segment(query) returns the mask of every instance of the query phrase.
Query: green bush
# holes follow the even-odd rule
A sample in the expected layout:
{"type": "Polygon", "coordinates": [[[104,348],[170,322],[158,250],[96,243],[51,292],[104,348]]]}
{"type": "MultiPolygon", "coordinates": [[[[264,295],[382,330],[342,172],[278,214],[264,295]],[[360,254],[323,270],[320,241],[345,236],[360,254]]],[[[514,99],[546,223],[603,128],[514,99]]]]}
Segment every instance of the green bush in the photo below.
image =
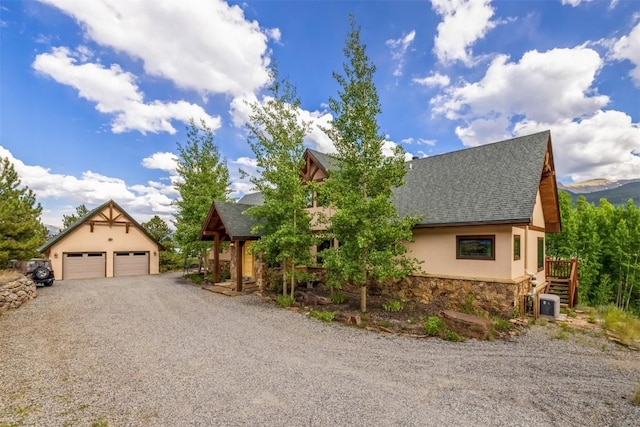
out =
{"type": "Polygon", "coordinates": [[[502,318],[495,316],[497,317],[493,317],[493,321],[494,327],[496,331],[504,331],[508,330],[511,326],[511,324],[509,321],[502,318]]]}
{"type": "Polygon", "coordinates": [[[338,313],[337,311],[331,311],[333,312],[325,311],[311,310],[309,314],[310,317],[318,319],[325,322],[330,323],[334,320],[338,313]]]}
{"type": "Polygon", "coordinates": [[[403,307],[403,305],[401,301],[396,300],[392,300],[387,303],[383,304],[382,305],[384,311],[391,312],[397,312],[402,311],[403,307]]]}
{"type": "Polygon", "coordinates": [[[199,273],[190,273],[183,276],[185,279],[190,281],[196,284],[202,284],[202,283],[204,279],[203,275],[199,273]]]}
{"type": "Polygon", "coordinates": [[[333,303],[340,304],[344,303],[346,299],[346,296],[342,293],[338,293],[330,296],[330,299],[333,303]]]}
{"type": "Polygon", "coordinates": [[[448,329],[443,338],[445,340],[453,342],[463,342],[466,340],[465,337],[459,335],[455,332],[448,329]]]}
{"type": "Polygon", "coordinates": [[[290,295],[277,295],[276,300],[277,304],[281,307],[288,307],[293,305],[295,301],[294,300],[290,295]]]}
{"type": "Polygon", "coordinates": [[[434,316],[429,316],[425,324],[425,331],[428,336],[439,336],[444,329],[444,323],[440,317],[434,316]]]}

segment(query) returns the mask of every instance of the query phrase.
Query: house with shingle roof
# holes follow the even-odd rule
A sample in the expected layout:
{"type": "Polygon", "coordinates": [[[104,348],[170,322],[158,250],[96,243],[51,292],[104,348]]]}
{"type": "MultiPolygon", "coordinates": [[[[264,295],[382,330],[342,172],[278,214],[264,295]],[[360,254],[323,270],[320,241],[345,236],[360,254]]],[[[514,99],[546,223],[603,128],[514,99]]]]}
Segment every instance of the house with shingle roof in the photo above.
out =
{"type": "MultiPolygon", "coordinates": [[[[544,283],[545,232],[560,232],[561,228],[551,137],[549,130],[534,134],[492,143],[445,154],[408,161],[404,185],[393,190],[393,200],[400,216],[416,216],[422,219],[413,229],[413,242],[407,242],[409,255],[421,261],[421,272],[405,292],[421,302],[428,302],[439,295],[463,300],[471,293],[480,305],[501,313],[513,308],[533,277],[544,283]]],[[[240,200],[233,212],[215,202],[201,234],[232,238],[232,234],[248,241],[260,237],[245,234],[253,226],[249,216],[241,214],[249,205],[261,203],[262,194],[252,193],[240,200]],[[220,221],[211,220],[216,214],[221,216],[220,221]],[[229,222],[228,230],[223,224],[229,222]]],[[[308,148],[304,155],[304,164],[299,176],[306,182],[325,180],[338,165],[337,158],[308,148]]],[[[315,198],[309,208],[311,214],[321,211],[331,217],[330,207],[321,206],[315,198]]],[[[313,253],[321,248],[312,248],[313,253]]]]}

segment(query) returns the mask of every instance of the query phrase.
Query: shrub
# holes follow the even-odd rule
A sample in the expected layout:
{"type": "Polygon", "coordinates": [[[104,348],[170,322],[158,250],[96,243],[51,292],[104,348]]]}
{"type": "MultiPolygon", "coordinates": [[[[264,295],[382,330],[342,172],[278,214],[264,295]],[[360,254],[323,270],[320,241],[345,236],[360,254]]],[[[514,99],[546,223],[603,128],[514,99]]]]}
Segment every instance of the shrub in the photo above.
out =
{"type": "Polygon", "coordinates": [[[640,319],[637,317],[614,306],[610,305],[598,309],[603,320],[603,328],[614,333],[626,344],[637,348],[640,347],[640,319]]]}
{"type": "Polygon", "coordinates": [[[384,311],[391,312],[397,312],[402,311],[403,307],[402,301],[392,300],[382,305],[384,311]]]}
{"type": "Polygon", "coordinates": [[[202,284],[204,277],[199,273],[190,273],[183,276],[186,279],[196,284],[202,284]]]}
{"type": "Polygon", "coordinates": [[[289,295],[277,295],[276,300],[277,304],[281,307],[288,307],[293,305],[295,301],[294,302],[294,298],[289,295]]]}
{"type": "Polygon", "coordinates": [[[330,296],[330,299],[333,303],[340,304],[344,303],[346,299],[346,296],[342,293],[338,293],[330,296]]]}
{"type": "Polygon", "coordinates": [[[425,324],[425,331],[428,336],[436,336],[440,335],[444,328],[444,323],[440,317],[434,316],[429,316],[425,324]]]}
{"type": "Polygon", "coordinates": [[[445,340],[453,342],[463,342],[466,340],[465,337],[459,335],[455,332],[448,329],[443,338],[445,340]]]}
{"type": "Polygon", "coordinates": [[[502,318],[496,316],[492,318],[495,330],[500,331],[504,331],[508,330],[511,326],[511,324],[509,321],[502,318]]]}
{"type": "Polygon", "coordinates": [[[309,314],[310,317],[315,318],[328,323],[331,323],[335,318],[338,313],[337,311],[331,311],[333,312],[325,311],[312,310],[309,314]]]}

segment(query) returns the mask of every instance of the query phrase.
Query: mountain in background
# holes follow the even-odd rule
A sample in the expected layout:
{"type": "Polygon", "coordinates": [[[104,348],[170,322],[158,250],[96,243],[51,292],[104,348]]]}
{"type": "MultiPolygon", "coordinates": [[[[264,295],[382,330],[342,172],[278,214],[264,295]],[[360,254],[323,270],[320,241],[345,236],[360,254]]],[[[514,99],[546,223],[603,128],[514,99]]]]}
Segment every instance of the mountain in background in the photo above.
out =
{"type": "Polygon", "coordinates": [[[569,192],[575,202],[580,195],[584,196],[588,202],[597,204],[600,199],[604,198],[614,205],[625,205],[629,199],[633,199],[636,204],[640,204],[640,178],[627,180],[611,181],[604,179],[596,179],[574,184],[566,184],[558,183],[558,188],[569,192]]]}
{"type": "Polygon", "coordinates": [[[61,228],[51,225],[46,225],[45,223],[45,227],[46,227],[48,232],[48,236],[46,237],[51,237],[56,235],[61,232],[61,228]]]}

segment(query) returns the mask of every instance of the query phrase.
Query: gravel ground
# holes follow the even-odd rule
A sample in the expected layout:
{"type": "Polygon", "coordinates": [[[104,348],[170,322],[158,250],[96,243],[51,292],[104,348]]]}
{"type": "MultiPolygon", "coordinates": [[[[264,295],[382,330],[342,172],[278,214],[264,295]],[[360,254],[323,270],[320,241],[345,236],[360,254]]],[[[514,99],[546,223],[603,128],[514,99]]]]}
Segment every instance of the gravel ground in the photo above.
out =
{"type": "Polygon", "coordinates": [[[549,329],[539,325],[514,341],[449,343],[438,339],[417,339],[382,335],[352,327],[324,323],[266,303],[257,296],[224,297],[183,282],[177,274],[155,276],[58,282],[51,288],[38,288],[38,298],[0,317],[0,426],[205,426],[222,425],[315,426],[338,425],[415,426],[442,425],[479,426],[640,426],[640,408],[629,403],[640,374],[640,354],[613,347],[603,351],[602,342],[574,339],[549,339],[549,329]]]}

